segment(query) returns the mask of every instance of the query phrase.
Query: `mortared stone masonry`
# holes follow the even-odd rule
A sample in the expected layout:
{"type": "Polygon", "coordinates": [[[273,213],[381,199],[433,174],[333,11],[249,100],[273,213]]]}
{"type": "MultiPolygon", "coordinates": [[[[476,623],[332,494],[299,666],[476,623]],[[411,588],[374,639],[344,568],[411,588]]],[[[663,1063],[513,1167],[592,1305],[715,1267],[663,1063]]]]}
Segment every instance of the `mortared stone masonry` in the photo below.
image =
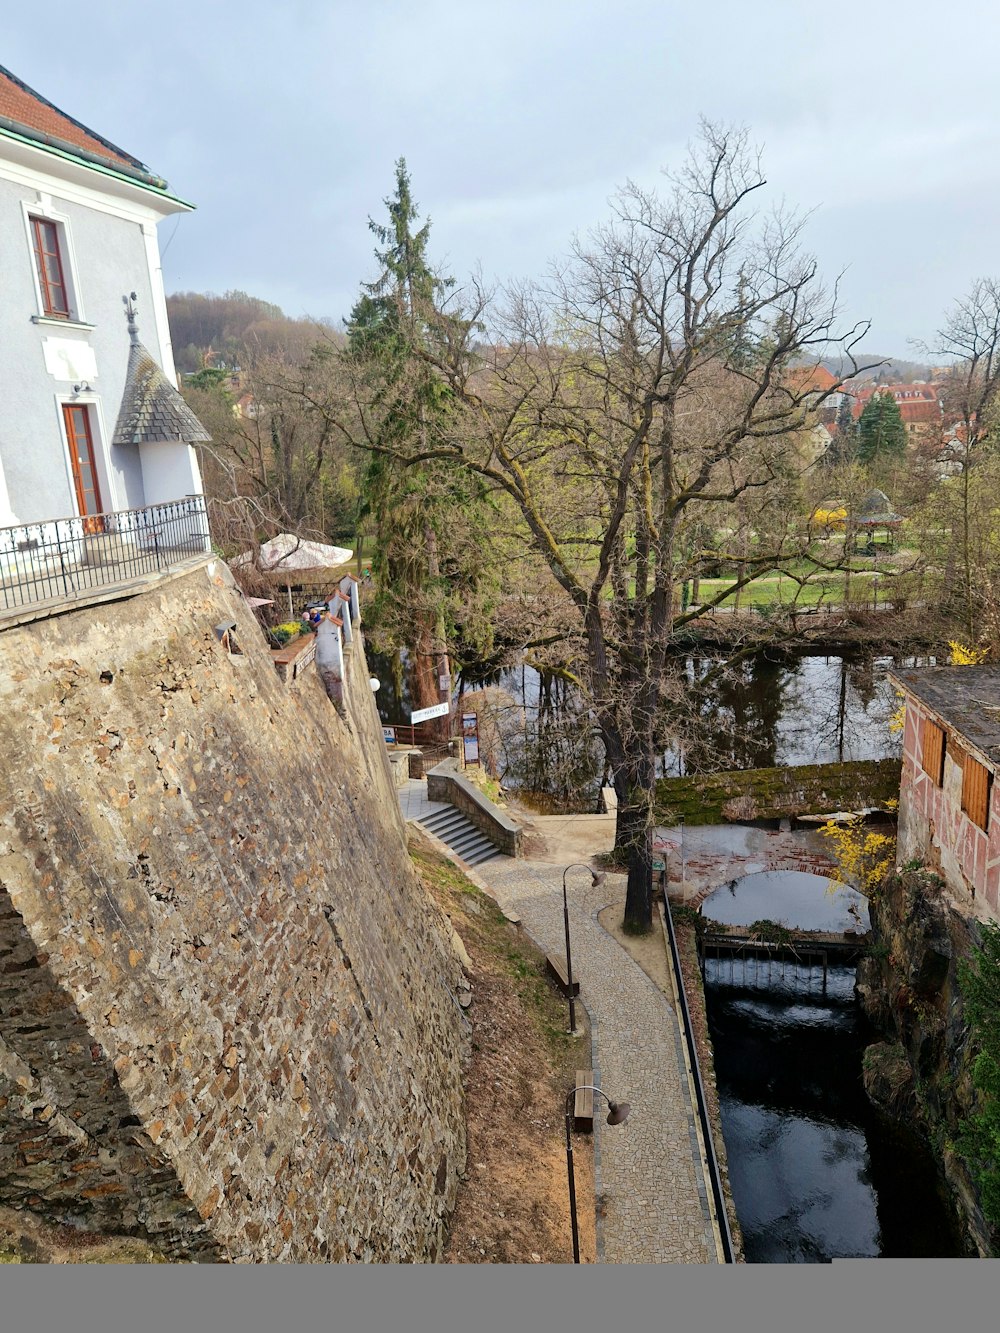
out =
{"type": "Polygon", "coordinates": [[[213,1261],[426,1261],[438,1257],[465,1157],[462,1072],[469,1036],[455,996],[461,968],[411,867],[360,642],[351,649],[342,719],[313,673],[284,686],[249,611],[207,566],[130,599],[75,611],[0,634],[0,1200],[53,1221],[147,1237],[171,1257],[213,1261]],[[213,627],[236,620],[239,654],[229,653],[213,627]]]}

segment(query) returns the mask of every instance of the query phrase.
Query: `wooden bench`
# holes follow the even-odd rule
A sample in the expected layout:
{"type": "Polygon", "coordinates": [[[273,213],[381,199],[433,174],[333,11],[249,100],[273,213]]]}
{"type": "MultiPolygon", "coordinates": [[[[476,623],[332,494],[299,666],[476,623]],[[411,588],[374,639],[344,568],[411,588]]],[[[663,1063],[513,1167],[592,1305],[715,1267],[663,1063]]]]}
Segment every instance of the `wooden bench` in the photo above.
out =
{"type": "MultiPolygon", "coordinates": [[[[550,955],[546,955],[546,962],[547,970],[552,974],[564,996],[568,997],[570,993],[568,977],[564,960],[550,955]]],[[[575,998],[579,993],[579,980],[574,976],[572,993],[575,998]]]]}
{"type": "Polygon", "coordinates": [[[592,1132],[594,1117],[594,1094],[592,1086],[594,1081],[593,1070],[577,1070],[575,1074],[576,1091],[575,1095],[573,1124],[575,1132],[592,1132]]]}

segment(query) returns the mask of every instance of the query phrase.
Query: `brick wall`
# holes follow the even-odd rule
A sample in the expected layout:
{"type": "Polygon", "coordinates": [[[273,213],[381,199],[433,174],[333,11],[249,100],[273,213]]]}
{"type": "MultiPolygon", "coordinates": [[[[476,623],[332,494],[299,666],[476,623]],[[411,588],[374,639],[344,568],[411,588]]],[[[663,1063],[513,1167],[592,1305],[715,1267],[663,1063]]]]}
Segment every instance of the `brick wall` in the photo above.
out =
{"type": "Polygon", "coordinates": [[[0,888],[6,908],[0,932],[0,1192],[49,1218],[150,1235],[175,1254],[243,1260],[423,1260],[437,1255],[466,1153],[460,1071],[468,1038],[454,994],[460,971],[409,863],[362,651],[353,649],[351,707],[342,721],[314,674],[284,687],[251,615],[201,569],[149,594],[0,633],[0,888]],[[230,656],[212,633],[215,624],[236,619],[242,656],[230,656]]]}
{"type": "Polygon", "coordinates": [[[940,788],[923,768],[922,735],[925,718],[945,725],[912,697],[907,697],[899,816],[898,861],[902,865],[916,858],[941,872],[959,910],[979,918],[1000,919],[1000,783],[993,783],[988,833],[978,828],[961,809],[962,767],[956,760],[955,746],[962,741],[946,726],[948,741],[945,754],[943,781],[940,788]]]}

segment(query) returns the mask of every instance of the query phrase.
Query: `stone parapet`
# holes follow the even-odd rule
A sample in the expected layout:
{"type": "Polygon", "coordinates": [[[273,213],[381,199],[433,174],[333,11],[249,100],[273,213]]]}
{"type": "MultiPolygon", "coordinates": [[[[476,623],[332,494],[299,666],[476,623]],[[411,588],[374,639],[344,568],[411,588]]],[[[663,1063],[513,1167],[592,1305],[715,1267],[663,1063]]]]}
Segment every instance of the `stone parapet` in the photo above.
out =
{"type": "Polygon", "coordinates": [[[456,807],[502,852],[511,857],[521,856],[522,828],[491,801],[481,790],[460,773],[457,759],[447,759],[427,772],[427,795],[429,800],[446,802],[456,807]]]}

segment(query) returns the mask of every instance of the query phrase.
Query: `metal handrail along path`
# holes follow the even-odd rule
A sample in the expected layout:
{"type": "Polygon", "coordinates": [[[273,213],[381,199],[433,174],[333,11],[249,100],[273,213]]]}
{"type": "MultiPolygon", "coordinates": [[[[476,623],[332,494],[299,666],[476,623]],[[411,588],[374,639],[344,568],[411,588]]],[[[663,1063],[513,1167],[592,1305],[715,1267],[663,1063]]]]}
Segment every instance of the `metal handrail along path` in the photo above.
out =
{"type": "Polygon", "coordinates": [[[725,1263],[735,1263],[735,1253],[712,1130],[709,1120],[703,1084],[683,978],[668,896],[665,892],[663,898],[665,919],[672,963],[677,983],[677,991],[684,1027],[684,1032],[696,1095],[698,1117],[701,1125],[710,1182],[715,1206],[725,1263]]]}

